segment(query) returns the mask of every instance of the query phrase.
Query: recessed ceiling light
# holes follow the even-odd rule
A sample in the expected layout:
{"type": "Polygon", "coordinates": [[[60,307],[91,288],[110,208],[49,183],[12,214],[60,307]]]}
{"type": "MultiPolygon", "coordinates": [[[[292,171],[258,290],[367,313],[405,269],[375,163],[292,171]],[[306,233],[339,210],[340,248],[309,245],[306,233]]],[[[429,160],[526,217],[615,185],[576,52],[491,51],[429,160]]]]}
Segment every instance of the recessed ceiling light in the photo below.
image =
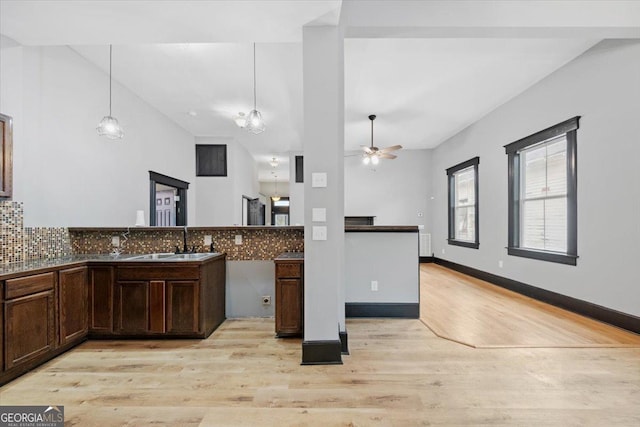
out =
{"type": "Polygon", "coordinates": [[[192,117],[195,117],[199,114],[196,111],[192,110],[190,112],[189,110],[187,114],[192,117]]]}

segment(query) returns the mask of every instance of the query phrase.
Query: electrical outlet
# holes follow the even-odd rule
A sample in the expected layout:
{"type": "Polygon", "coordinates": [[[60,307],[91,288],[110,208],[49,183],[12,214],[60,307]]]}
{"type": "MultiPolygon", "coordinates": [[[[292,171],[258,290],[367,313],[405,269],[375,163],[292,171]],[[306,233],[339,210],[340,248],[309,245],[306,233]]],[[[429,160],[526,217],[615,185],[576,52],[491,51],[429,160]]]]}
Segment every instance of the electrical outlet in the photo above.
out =
{"type": "Polygon", "coordinates": [[[270,295],[266,295],[261,297],[262,305],[266,306],[271,305],[271,297],[270,295]]]}
{"type": "Polygon", "coordinates": [[[423,216],[423,213],[422,212],[418,212],[417,216],[420,218],[424,217],[423,216]]]}
{"type": "Polygon", "coordinates": [[[112,246],[115,247],[119,247],[120,245],[120,237],[118,235],[114,235],[113,237],[112,235],[112,246]]]}
{"type": "Polygon", "coordinates": [[[503,268],[503,260],[499,260],[498,262],[498,266],[499,268],[503,268]]]}
{"type": "Polygon", "coordinates": [[[445,255],[445,249],[444,248],[441,250],[443,255],[444,253],[445,255]]]}
{"type": "Polygon", "coordinates": [[[371,281],[371,291],[377,292],[378,290],[378,281],[371,281]]]}
{"type": "Polygon", "coordinates": [[[242,236],[243,235],[235,235],[235,244],[237,245],[241,245],[243,241],[242,236]]]}

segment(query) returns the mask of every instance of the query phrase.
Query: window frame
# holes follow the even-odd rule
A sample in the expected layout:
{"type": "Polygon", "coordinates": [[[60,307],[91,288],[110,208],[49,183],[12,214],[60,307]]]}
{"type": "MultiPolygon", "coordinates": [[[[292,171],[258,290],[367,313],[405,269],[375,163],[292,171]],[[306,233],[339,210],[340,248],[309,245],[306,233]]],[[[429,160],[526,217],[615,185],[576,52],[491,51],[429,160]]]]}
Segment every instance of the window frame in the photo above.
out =
{"type": "Polygon", "coordinates": [[[448,185],[448,236],[447,240],[448,244],[458,246],[476,249],[479,249],[479,164],[480,158],[477,156],[473,158],[446,169],[448,185]],[[455,174],[460,171],[472,167],[474,171],[474,191],[475,195],[474,216],[475,237],[473,241],[469,241],[459,240],[455,238],[455,174]]]}
{"type": "Polygon", "coordinates": [[[577,132],[580,116],[576,116],[567,120],[504,146],[508,159],[508,240],[507,251],[509,255],[576,266],[578,257],[577,250],[577,132]],[[524,248],[520,246],[521,220],[520,210],[521,194],[521,175],[520,152],[529,147],[552,139],[562,135],[566,135],[567,183],[567,253],[552,251],[524,248]]]}

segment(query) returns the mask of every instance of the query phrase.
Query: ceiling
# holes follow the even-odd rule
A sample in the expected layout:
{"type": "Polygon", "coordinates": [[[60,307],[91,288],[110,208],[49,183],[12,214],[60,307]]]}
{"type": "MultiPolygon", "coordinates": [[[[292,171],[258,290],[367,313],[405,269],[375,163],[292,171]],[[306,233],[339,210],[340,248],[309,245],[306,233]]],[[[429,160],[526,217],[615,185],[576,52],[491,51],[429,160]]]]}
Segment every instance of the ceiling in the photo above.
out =
{"type": "MultiPolygon", "coordinates": [[[[231,137],[245,146],[258,162],[261,180],[272,180],[270,160],[274,155],[280,159],[279,179],[288,179],[288,150],[303,150],[302,71],[302,25],[336,23],[341,1],[165,1],[161,2],[77,1],[1,1],[0,32],[24,45],[66,45],[108,73],[108,43],[113,43],[113,78],[195,136],[231,137]],[[256,41],[257,107],[263,114],[267,127],[263,134],[252,135],[237,127],[232,119],[239,112],[248,112],[252,107],[252,41],[256,41]]],[[[347,38],[345,42],[345,150],[353,150],[370,142],[369,114],[376,114],[374,143],[379,147],[400,144],[409,149],[433,148],[574,58],[596,43],[597,38],[347,38]]],[[[118,100],[113,99],[114,116],[118,116],[118,100]]]]}

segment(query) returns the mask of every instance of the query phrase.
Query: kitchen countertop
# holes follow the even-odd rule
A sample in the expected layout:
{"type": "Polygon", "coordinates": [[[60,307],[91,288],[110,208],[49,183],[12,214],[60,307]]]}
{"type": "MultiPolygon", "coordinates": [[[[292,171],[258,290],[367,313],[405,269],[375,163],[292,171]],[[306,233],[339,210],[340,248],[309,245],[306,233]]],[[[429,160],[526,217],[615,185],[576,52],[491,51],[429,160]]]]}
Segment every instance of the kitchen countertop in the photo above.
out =
{"type": "Polygon", "coordinates": [[[170,258],[142,258],[150,254],[125,254],[116,256],[109,254],[91,254],[75,255],[52,259],[35,260],[12,263],[0,266],[0,280],[5,280],[28,273],[31,274],[36,274],[42,271],[61,269],[85,265],[87,263],[139,262],[148,263],[156,263],[160,262],[167,263],[199,262],[223,255],[219,253],[200,253],[198,258],[190,258],[180,254],[175,254],[170,258]]]}
{"type": "Polygon", "coordinates": [[[304,252],[286,252],[279,254],[275,259],[274,257],[274,261],[283,261],[300,260],[304,260],[304,252]]]}

